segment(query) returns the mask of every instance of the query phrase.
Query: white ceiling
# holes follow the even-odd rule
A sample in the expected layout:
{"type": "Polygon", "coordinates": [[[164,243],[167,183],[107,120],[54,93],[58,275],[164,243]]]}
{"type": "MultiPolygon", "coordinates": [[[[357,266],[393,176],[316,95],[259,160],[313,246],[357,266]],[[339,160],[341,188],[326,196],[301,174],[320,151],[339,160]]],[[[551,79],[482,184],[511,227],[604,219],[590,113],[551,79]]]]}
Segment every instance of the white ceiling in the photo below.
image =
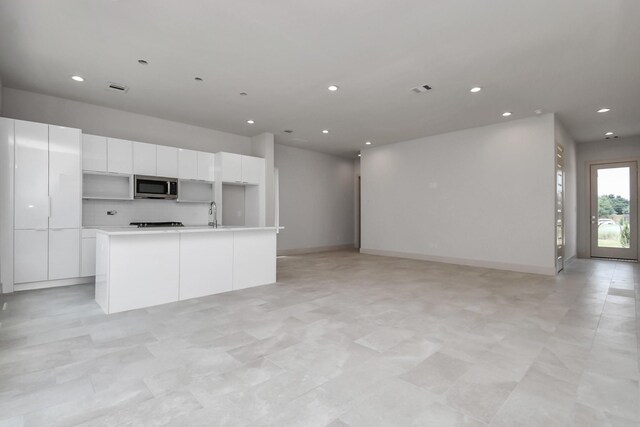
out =
{"type": "Polygon", "coordinates": [[[314,1],[288,0],[0,0],[0,73],[4,85],[251,136],[267,131],[275,133],[277,142],[342,155],[354,155],[369,140],[378,145],[530,116],[538,109],[558,114],[578,141],[599,140],[610,129],[622,137],[640,134],[640,2],[636,0],[405,0],[336,0],[314,1]],[[127,95],[106,91],[108,81],[126,84],[131,88],[127,95]],[[425,83],[434,87],[430,93],[414,94],[410,88],[425,83]],[[69,78],[77,73],[87,80],[78,84],[69,78]],[[332,82],[342,88],[334,94],[326,89],[332,82]],[[475,84],[485,89],[476,95],[468,92],[475,84]],[[596,114],[597,108],[610,107],[611,113],[596,114]],[[510,119],[500,116],[506,110],[514,112],[510,119]],[[140,58],[150,61],[146,67],[138,64],[140,58]],[[246,125],[246,119],[255,119],[256,125],[246,125]],[[295,130],[291,136],[282,133],[286,129],[295,130]]]}

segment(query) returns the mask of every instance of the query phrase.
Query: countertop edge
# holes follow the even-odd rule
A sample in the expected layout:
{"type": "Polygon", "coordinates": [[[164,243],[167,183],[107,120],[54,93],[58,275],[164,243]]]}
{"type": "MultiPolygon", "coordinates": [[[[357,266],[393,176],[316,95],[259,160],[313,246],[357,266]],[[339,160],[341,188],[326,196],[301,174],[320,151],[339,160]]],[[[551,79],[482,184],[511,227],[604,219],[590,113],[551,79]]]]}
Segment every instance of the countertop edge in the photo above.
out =
{"type": "Polygon", "coordinates": [[[98,233],[110,236],[125,235],[141,235],[164,234],[204,233],[234,232],[251,231],[272,231],[281,230],[286,227],[278,227],[272,226],[274,227],[234,227],[216,228],[200,227],[188,228],[190,227],[171,229],[140,229],[136,228],[128,230],[112,230],[96,227],[91,229],[98,233]]]}

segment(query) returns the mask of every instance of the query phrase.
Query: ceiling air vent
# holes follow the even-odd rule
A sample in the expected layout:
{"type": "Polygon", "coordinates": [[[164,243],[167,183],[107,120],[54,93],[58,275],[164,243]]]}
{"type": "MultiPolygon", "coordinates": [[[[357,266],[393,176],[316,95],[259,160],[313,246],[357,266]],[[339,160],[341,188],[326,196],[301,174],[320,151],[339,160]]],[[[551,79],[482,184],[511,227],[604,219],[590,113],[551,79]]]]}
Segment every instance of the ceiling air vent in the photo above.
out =
{"type": "Polygon", "coordinates": [[[424,85],[417,86],[411,89],[413,92],[418,93],[424,93],[428,91],[432,90],[432,87],[426,84],[424,85]]]}
{"type": "Polygon", "coordinates": [[[109,90],[122,93],[127,93],[129,89],[129,87],[128,86],[112,82],[109,82],[108,89],[109,90]]]}

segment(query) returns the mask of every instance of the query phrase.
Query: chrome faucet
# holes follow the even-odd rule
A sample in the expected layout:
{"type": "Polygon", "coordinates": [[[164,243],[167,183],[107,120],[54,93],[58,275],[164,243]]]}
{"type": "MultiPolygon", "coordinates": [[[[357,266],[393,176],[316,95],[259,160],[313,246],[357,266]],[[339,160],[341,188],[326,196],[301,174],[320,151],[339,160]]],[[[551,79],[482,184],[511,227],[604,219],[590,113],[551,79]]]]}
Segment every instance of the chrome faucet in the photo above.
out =
{"type": "Polygon", "coordinates": [[[217,213],[217,205],[215,201],[210,202],[209,215],[212,215],[212,221],[208,221],[208,226],[210,226],[214,228],[218,228],[217,213]]]}

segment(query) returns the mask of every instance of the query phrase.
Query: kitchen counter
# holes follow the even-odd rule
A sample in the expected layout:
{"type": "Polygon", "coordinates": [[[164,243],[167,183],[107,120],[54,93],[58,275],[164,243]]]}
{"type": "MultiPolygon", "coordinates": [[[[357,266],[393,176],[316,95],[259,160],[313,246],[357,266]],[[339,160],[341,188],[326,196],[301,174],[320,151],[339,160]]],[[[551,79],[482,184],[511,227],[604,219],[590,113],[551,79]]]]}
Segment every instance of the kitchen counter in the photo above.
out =
{"type": "Polygon", "coordinates": [[[129,235],[142,234],[146,235],[172,233],[194,233],[211,232],[215,233],[220,232],[260,231],[263,230],[281,230],[285,227],[263,227],[241,226],[219,226],[217,229],[209,226],[195,226],[173,227],[158,227],[140,228],[133,226],[126,226],[124,227],[84,227],[87,229],[92,229],[99,233],[110,235],[129,235]]]}
{"type": "Polygon", "coordinates": [[[95,233],[96,244],[95,267],[96,280],[95,299],[106,314],[114,313],[195,298],[272,283],[276,282],[276,232],[283,227],[264,227],[228,226],[216,228],[205,226],[194,226],[159,228],[141,228],[131,227],[86,227],[83,231],[95,233]]]}

